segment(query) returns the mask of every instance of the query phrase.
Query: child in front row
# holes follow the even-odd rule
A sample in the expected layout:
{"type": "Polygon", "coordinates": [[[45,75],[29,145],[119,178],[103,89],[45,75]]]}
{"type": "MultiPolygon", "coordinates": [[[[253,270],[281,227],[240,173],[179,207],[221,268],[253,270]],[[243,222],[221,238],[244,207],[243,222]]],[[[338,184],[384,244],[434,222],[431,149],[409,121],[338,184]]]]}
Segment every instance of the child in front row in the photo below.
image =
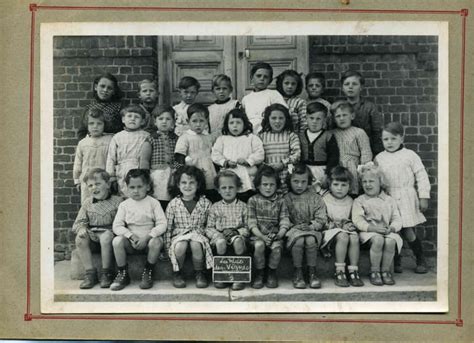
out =
{"type": "Polygon", "coordinates": [[[278,91],[283,97],[287,103],[293,123],[293,129],[296,134],[302,134],[306,129],[306,100],[299,97],[303,89],[303,81],[300,74],[299,74],[294,70],[285,70],[276,78],[276,87],[278,91]]]}
{"type": "Polygon", "coordinates": [[[354,224],[360,232],[359,235],[361,243],[370,243],[370,272],[369,279],[372,284],[378,286],[395,284],[391,271],[391,266],[396,249],[399,253],[404,243],[398,233],[401,229],[402,223],[397,204],[395,200],[383,191],[384,184],[383,175],[380,169],[371,162],[360,168],[361,180],[364,194],[355,199],[352,208],[352,220],[354,224]]]}
{"type": "Polygon", "coordinates": [[[212,203],[203,195],[205,190],[205,180],[202,171],[196,167],[192,166],[185,166],[178,169],[175,175],[171,193],[177,195],[168,205],[166,212],[168,223],[168,229],[166,233],[165,240],[169,258],[170,257],[174,273],[173,280],[174,287],[179,288],[187,287],[182,275],[182,271],[189,246],[192,254],[192,261],[195,273],[196,283],[196,287],[201,288],[207,288],[208,282],[204,274],[204,270],[212,268],[213,262],[213,256],[209,241],[205,234],[206,220],[212,203]]]}
{"type": "Polygon", "coordinates": [[[119,204],[123,199],[115,195],[111,195],[110,188],[110,178],[108,174],[105,170],[98,168],[90,169],[84,177],[83,182],[92,196],[84,200],[72,228],[72,232],[76,234],[75,243],[78,250],[79,256],[85,270],[85,277],[79,287],[82,289],[89,289],[99,282],[101,288],[108,288],[111,284],[113,279],[112,270],[113,256],[112,241],[114,237],[112,230],[112,226],[119,204]],[[102,264],[102,268],[99,281],[97,270],[93,267],[91,250],[100,246],[102,264]]]}
{"type": "Polygon", "coordinates": [[[336,286],[343,287],[347,287],[350,285],[357,287],[365,285],[360,278],[358,270],[359,252],[359,237],[356,228],[351,220],[351,213],[353,200],[348,194],[351,188],[352,178],[351,174],[345,167],[337,166],[330,170],[328,176],[329,192],[323,196],[327,211],[327,221],[323,235],[323,243],[321,247],[323,249],[335,242],[335,268],[334,281],[336,286]],[[347,281],[346,270],[346,257],[349,257],[349,266],[347,267],[349,279],[347,281]]]}
{"type": "Polygon", "coordinates": [[[349,193],[354,197],[359,194],[359,184],[357,176],[357,167],[371,161],[373,157],[370,147],[370,141],[365,131],[360,128],[352,126],[352,121],[355,115],[353,107],[349,102],[343,101],[338,101],[333,104],[331,110],[332,110],[336,127],[333,131],[335,137],[338,145],[340,156],[340,165],[348,169],[352,176],[353,181],[349,193]]]}
{"type": "Polygon", "coordinates": [[[281,259],[284,237],[290,225],[288,209],[284,200],[276,191],[280,185],[280,178],[277,172],[270,166],[263,165],[258,171],[255,179],[255,183],[258,193],[249,199],[247,204],[248,212],[248,226],[251,233],[251,243],[253,247],[253,260],[255,268],[255,276],[253,281],[252,288],[259,289],[264,286],[264,280],[265,268],[267,265],[267,276],[265,285],[269,288],[274,288],[278,287],[277,269],[281,259]],[[266,260],[266,255],[268,255],[268,263],[266,260]]]}
{"type": "MultiPolygon", "coordinates": [[[[206,234],[210,241],[211,246],[215,247],[217,255],[225,255],[227,251],[227,246],[232,246],[234,253],[239,256],[244,254],[246,250],[246,239],[249,235],[249,231],[247,225],[247,208],[245,203],[237,199],[237,192],[241,185],[240,179],[233,171],[224,169],[217,174],[215,181],[215,185],[222,198],[222,200],[213,204],[210,209],[207,223],[206,234]]],[[[246,284],[239,282],[235,282],[231,285],[233,290],[242,290],[246,284]]],[[[216,281],[214,283],[216,288],[225,288],[226,284],[222,282],[216,281]]]]}
{"type": "Polygon", "coordinates": [[[188,120],[188,116],[187,111],[189,106],[195,103],[200,88],[200,84],[196,78],[188,76],[186,76],[180,79],[178,86],[179,95],[182,101],[173,107],[176,113],[175,119],[175,133],[179,136],[189,129],[188,120]]]}
{"type": "Polygon", "coordinates": [[[276,90],[268,89],[268,87],[272,81],[273,77],[273,68],[268,63],[262,62],[257,62],[251,69],[250,77],[253,88],[253,91],[242,98],[242,105],[253,127],[253,133],[258,134],[261,130],[262,120],[265,110],[269,105],[277,103],[282,105],[287,108],[288,106],[280,93],[276,90]]]}
{"type": "Polygon", "coordinates": [[[127,196],[126,185],[124,179],[129,170],[134,169],[149,169],[149,165],[151,153],[151,147],[149,133],[143,130],[146,119],[146,113],[139,105],[129,105],[121,110],[122,121],[125,127],[122,131],[114,135],[109,146],[106,167],[106,171],[110,174],[113,179],[117,181],[121,194],[127,196]]]}
{"type": "MultiPolygon", "coordinates": [[[[421,242],[415,233],[416,225],[420,224],[426,221],[423,212],[427,210],[430,196],[430,184],[428,175],[419,156],[414,151],[404,148],[403,143],[404,133],[404,129],[401,123],[393,122],[386,125],[382,133],[382,140],[385,150],[376,156],[374,161],[381,169],[386,179],[387,187],[387,193],[396,200],[402,220],[402,228],[401,233],[411,248],[416,258],[416,264],[415,273],[424,273],[428,272],[421,242]]],[[[401,257],[397,253],[395,256],[395,273],[402,273],[401,257]]]]}
{"type": "Polygon", "coordinates": [[[294,288],[302,289],[306,288],[306,284],[303,271],[303,257],[306,256],[306,264],[309,269],[309,284],[310,288],[321,288],[321,283],[316,274],[316,263],[318,246],[321,242],[321,232],[326,221],[326,207],[321,197],[311,185],[313,181],[313,177],[310,170],[306,165],[300,163],[295,165],[294,169],[288,176],[287,181],[290,191],[285,197],[286,204],[288,208],[290,223],[290,228],[286,234],[287,240],[287,248],[291,250],[295,272],[293,283],[294,288]]]}
{"type": "Polygon", "coordinates": [[[167,224],[166,217],[160,204],[157,200],[150,196],[152,184],[148,170],[140,169],[131,169],[126,175],[125,180],[129,193],[129,198],[120,204],[113,225],[113,230],[117,237],[115,237],[112,244],[118,269],[117,275],[110,288],[115,291],[125,288],[130,282],[130,278],[128,273],[127,254],[133,254],[142,252],[146,252],[146,261],[139,286],[142,289],[150,289],[153,285],[153,270],[164,245],[162,236],[166,232],[167,224]]]}
{"type": "Polygon", "coordinates": [[[274,104],[267,107],[265,110],[264,118],[262,122],[262,132],[258,135],[262,141],[265,153],[265,158],[264,162],[274,168],[279,174],[281,187],[278,191],[285,195],[288,190],[286,183],[286,177],[288,174],[288,167],[298,162],[301,154],[300,143],[298,137],[293,131],[292,123],[288,109],[284,106],[280,104],[274,104]]]}

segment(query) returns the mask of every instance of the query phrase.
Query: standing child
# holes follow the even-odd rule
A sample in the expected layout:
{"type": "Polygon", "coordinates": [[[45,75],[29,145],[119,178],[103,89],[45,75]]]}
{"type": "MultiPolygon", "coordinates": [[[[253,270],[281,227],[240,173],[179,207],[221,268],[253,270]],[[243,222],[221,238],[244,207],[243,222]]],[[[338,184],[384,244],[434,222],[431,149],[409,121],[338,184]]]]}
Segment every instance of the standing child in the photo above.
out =
{"type": "Polygon", "coordinates": [[[321,283],[316,274],[316,263],[318,246],[321,242],[321,231],[326,221],[326,207],[320,195],[316,193],[315,189],[311,187],[313,177],[308,167],[303,164],[297,164],[287,179],[288,186],[291,191],[285,197],[286,204],[288,208],[290,223],[290,230],[286,233],[287,239],[287,248],[291,250],[295,272],[293,283],[294,288],[302,289],[306,288],[306,284],[303,272],[303,257],[306,256],[306,264],[309,269],[309,286],[312,288],[321,288],[321,283]]]}
{"type": "MultiPolygon", "coordinates": [[[[108,73],[105,73],[95,78],[93,82],[93,90],[94,100],[86,106],[86,109],[100,109],[104,114],[105,121],[104,124],[104,132],[114,134],[122,130],[123,126],[120,116],[121,102],[122,93],[118,85],[117,79],[112,75],[108,73]]],[[[87,134],[87,127],[83,127],[77,132],[80,139],[84,138],[87,134]]],[[[87,110],[83,115],[87,115],[87,110]]],[[[82,121],[85,122],[85,116],[82,121]]]]}
{"type": "Polygon", "coordinates": [[[212,83],[212,90],[216,98],[216,101],[208,107],[209,113],[209,117],[210,133],[216,138],[221,135],[224,124],[224,120],[227,113],[232,110],[241,106],[239,101],[231,98],[231,93],[233,89],[231,79],[226,75],[220,74],[215,76],[214,77],[212,83]]]}
{"type": "Polygon", "coordinates": [[[298,134],[304,133],[307,127],[306,120],[306,101],[299,97],[303,89],[303,81],[300,74],[299,74],[294,70],[285,70],[276,78],[276,87],[278,91],[283,97],[287,103],[292,120],[294,132],[298,134]]]}
{"type": "Polygon", "coordinates": [[[336,140],[332,132],[326,130],[327,111],[324,105],[318,102],[308,103],[307,112],[307,120],[308,128],[304,133],[299,135],[301,146],[301,161],[307,165],[311,171],[317,184],[322,185],[326,178],[326,174],[339,163],[339,148],[336,140]]]}
{"type": "Polygon", "coordinates": [[[241,186],[238,190],[240,198],[246,202],[250,196],[255,194],[254,191],[253,180],[257,170],[257,166],[263,162],[264,158],[263,142],[257,136],[252,133],[252,125],[249,121],[245,113],[242,109],[234,109],[226,114],[222,131],[222,136],[218,137],[212,149],[212,159],[214,163],[225,168],[229,168],[238,175],[241,181],[241,186]]]}
{"type": "Polygon", "coordinates": [[[274,288],[278,287],[277,269],[280,263],[283,246],[283,239],[290,225],[288,209],[284,200],[276,191],[280,184],[280,178],[277,172],[272,167],[264,165],[259,169],[255,178],[255,185],[259,193],[250,198],[247,204],[248,212],[248,226],[251,233],[251,242],[254,250],[253,259],[256,270],[252,287],[256,289],[262,288],[264,284],[264,278],[265,266],[268,265],[267,272],[266,287],[270,288],[274,288]],[[268,263],[266,263],[266,256],[268,252],[268,263]]]}
{"type": "Polygon", "coordinates": [[[274,104],[266,107],[264,118],[262,122],[262,131],[259,136],[262,140],[265,153],[265,163],[271,166],[279,173],[280,181],[282,185],[280,190],[284,195],[287,191],[286,178],[288,174],[288,165],[298,163],[301,154],[300,143],[298,137],[293,131],[292,123],[288,109],[280,104],[274,104]]]}
{"type": "Polygon", "coordinates": [[[396,201],[385,193],[382,188],[384,186],[382,173],[379,168],[370,163],[361,167],[361,180],[364,194],[355,199],[352,208],[352,218],[353,222],[359,231],[360,241],[362,244],[368,242],[371,244],[370,253],[370,282],[374,285],[391,285],[395,284],[391,271],[391,266],[396,249],[399,253],[404,242],[398,234],[402,226],[402,220],[400,216],[396,201]]]}
{"type": "Polygon", "coordinates": [[[351,173],[344,167],[337,166],[329,172],[329,192],[324,195],[323,199],[326,205],[328,218],[324,234],[322,248],[329,246],[335,240],[335,268],[334,281],[336,286],[343,287],[347,287],[350,285],[357,287],[365,285],[360,278],[358,270],[359,252],[359,237],[356,228],[351,220],[351,213],[353,200],[348,194],[351,187],[352,179],[351,173]],[[349,282],[346,276],[346,257],[349,257],[350,264],[347,268],[348,270],[349,282]]]}
{"type": "Polygon", "coordinates": [[[306,91],[308,96],[307,104],[314,103],[320,103],[326,108],[328,117],[330,114],[331,103],[321,97],[324,93],[325,87],[325,78],[324,74],[317,72],[312,72],[307,74],[305,78],[306,91]]]}
{"type": "Polygon", "coordinates": [[[108,134],[104,136],[105,117],[103,111],[97,108],[86,109],[85,119],[88,130],[88,136],[79,141],[76,151],[74,162],[73,171],[74,184],[81,193],[81,203],[83,203],[90,195],[88,188],[83,180],[85,175],[92,169],[97,168],[105,169],[106,166],[107,154],[112,135],[108,134]]]}
{"type": "Polygon", "coordinates": [[[176,144],[175,153],[175,160],[181,165],[186,165],[195,166],[203,170],[206,184],[205,185],[208,194],[212,199],[214,196],[214,179],[216,175],[216,171],[211,158],[211,154],[212,146],[214,142],[213,137],[206,132],[209,114],[207,107],[201,104],[194,104],[188,107],[189,129],[180,136],[176,144]]]}
{"type": "Polygon", "coordinates": [[[208,240],[205,234],[206,220],[211,206],[211,202],[203,196],[205,188],[205,181],[204,176],[201,170],[193,166],[185,166],[177,170],[174,178],[173,191],[178,196],[171,200],[167,208],[166,213],[168,220],[168,228],[165,238],[168,254],[170,257],[174,271],[173,282],[174,287],[179,288],[187,287],[182,275],[181,271],[184,265],[187,250],[189,246],[192,253],[192,260],[195,272],[196,282],[196,287],[200,288],[204,288],[208,286],[208,282],[204,274],[204,269],[208,269],[212,268],[213,258],[212,251],[208,240]]]}
{"type": "MultiPolygon", "coordinates": [[[[210,241],[211,246],[215,247],[216,251],[218,255],[225,255],[227,251],[227,246],[232,246],[234,253],[239,256],[244,254],[246,250],[246,239],[249,235],[249,231],[247,225],[247,209],[246,204],[237,199],[237,191],[241,185],[240,178],[232,171],[223,169],[219,172],[215,180],[215,185],[222,198],[222,200],[213,204],[209,212],[206,230],[206,234],[210,241]]],[[[232,290],[242,290],[246,284],[239,282],[232,283],[232,290]]],[[[222,282],[215,281],[215,288],[225,288],[226,284],[222,282]]]]}
{"type": "MultiPolygon", "coordinates": [[[[430,184],[428,175],[419,156],[411,150],[404,148],[403,143],[404,133],[404,129],[401,123],[393,122],[386,125],[382,133],[382,140],[385,150],[376,156],[375,163],[379,165],[386,178],[387,188],[387,193],[396,200],[402,220],[402,228],[401,233],[413,251],[416,258],[416,264],[415,273],[427,273],[427,267],[421,242],[415,233],[416,225],[426,222],[423,212],[428,208],[428,203],[430,196],[430,184]]],[[[402,272],[401,258],[397,253],[395,256],[395,272],[399,273],[402,272]]]]}
{"type": "Polygon", "coordinates": [[[147,250],[147,257],[140,284],[139,285],[141,289],[150,289],[153,285],[153,270],[164,245],[162,235],[166,232],[167,222],[163,210],[157,200],[148,195],[151,190],[151,181],[148,170],[140,169],[132,169],[127,174],[125,179],[129,192],[129,198],[120,204],[113,225],[113,231],[118,236],[113,239],[113,247],[116,261],[118,268],[118,273],[114,281],[111,286],[111,290],[120,290],[127,286],[130,282],[127,263],[127,254],[133,254],[138,252],[147,250]]]}
{"type": "Polygon", "coordinates": [[[260,132],[263,115],[265,110],[269,105],[277,103],[281,104],[285,107],[288,107],[282,96],[278,91],[269,89],[267,88],[273,79],[273,68],[268,63],[262,62],[257,62],[251,69],[250,77],[253,88],[253,92],[244,96],[242,100],[242,104],[249,119],[252,124],[255,135],[260,132]]]}
{"type": "Polygon", "coordinates": [[[122,200],[121,198],[110,193],[110,179],[108,174],[103,169],[95,168],[90,170],[85,175],[83,181],[91,193],[92,197],[88,198],[83,202],[71,231],[76,234],[75,242],[80,258],[85,270],[85,277],[79,287],[82,289],[89,289],[99,282],[97,271],[92,262],[92,254],[91,250],[100,246],[102,266],[100,278],[100,288],[107,288],[111,285],[113,278],[112,270],[113,254],[112,241],[114,237],[112,230],[112,225],[119,205],[122,200]]]}
{"type": "Polygon", "coordinates": [[[113,179],[117,179],[120,192],[126,195],[126,186],[124,179],[129,170],[138,168],[143,169],[149,169],[149,164],[151,153],[151,147],[149,133],[143,130],[143,126],[145,123],[146,115],[143,109],[137,105],[129,105],[121,110],[122,120],[126,128],[113,136],[110,144],[107,158],[106,169],[113,179]]]}
{"type": "Polygon", "coordinates": [[[179,94],[182,101],[173,107],[176,113],[175,128],[175,133],[180,136],[189,129],[188,120],[188,116],[187,111],[189,106],[194,103],[199,92],[200,84],[196,78],[188,76],[184,76],[180,81],[178,85],[179,94]]]}
{"type": "Polygon", "coordinates": [[[344,101],[340,101],[332,104],[332,110],[336,127],[333,132],[334,135],[338,144],[340,155],[340,165],[348,169],[352,176],[353,181],[350,194],[356,197],[359,193],[359,185],[357,177],[357,167],[372,160],[373,156],[370,146],[369,138],[363,130],[357,127],[352,126],[352,121],[355,115],[352,105],[348,102],[344,101]]]}
{"type": "Polygon", "coordinates": [[[153,122],[152,116],[152,112],[156,106],[158,102],[158,86],[155,80],[144,79],[138,83],[138,95],[140,102],[140,106],[146,112],[146,117],[144,127],[145,130],[151,132],[155,131],[156,129],[153,122]]]}
{"type": "Polygon", "coordinates": [[[370,139],[370,144],[373,154],[376,155],[384,150],[381,140],[381,133],[383,125],[383,118],[377,107],[374,103],[367,100],[361,96],[362,89],[365,83],[365,79],[358,71],[348,70],[341,76],[342,91],[348,102],[352,105],[355,114],[353,122],[353,125],[364,130],[370,139]]]}
{"type": "Polygon", "coordinates": [[[154,192],[153,196],[160,201],[162,208],[166,209],[168,203],[171,198],[168,189],[169,184],[172,173],[176,170],[176,164],[174,158],[174,152],[178,138],[174,131],[175,112],[171,106],[158,106],[153,110],[152,115],[154,119],[154,126],[158,129],[150,135],[152,149],[150,166],[154,192]]]}

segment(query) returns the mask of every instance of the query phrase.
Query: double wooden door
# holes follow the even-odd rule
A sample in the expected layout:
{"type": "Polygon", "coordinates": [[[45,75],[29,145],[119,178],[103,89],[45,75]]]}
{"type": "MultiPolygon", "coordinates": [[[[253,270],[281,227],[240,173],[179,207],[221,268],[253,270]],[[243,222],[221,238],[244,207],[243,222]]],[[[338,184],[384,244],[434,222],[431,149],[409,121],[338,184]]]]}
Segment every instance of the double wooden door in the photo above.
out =
{"type": "MultiPolygon", "coordinates": [[[[239,99],[252,90],[250,79],[250,70],[257,61],[264,61],[272,65],[274,72],[274,77],[286,69],[293,69],[305,74],[308,70],[308,36],[159,36],[158,41],[158,76],[160,88],[160,103],[167,103],[173,105],[179,102],[178,83],[182,76],[193,76],[200,82],[201,86],[197,101],[208,104],[215,100],[212,91],[212,79],[214,75],[223,73],[231,77],[233,84],[233,97],[239,99]]],[[[274,80],[270,87],[274,89],[274,80]]]]}

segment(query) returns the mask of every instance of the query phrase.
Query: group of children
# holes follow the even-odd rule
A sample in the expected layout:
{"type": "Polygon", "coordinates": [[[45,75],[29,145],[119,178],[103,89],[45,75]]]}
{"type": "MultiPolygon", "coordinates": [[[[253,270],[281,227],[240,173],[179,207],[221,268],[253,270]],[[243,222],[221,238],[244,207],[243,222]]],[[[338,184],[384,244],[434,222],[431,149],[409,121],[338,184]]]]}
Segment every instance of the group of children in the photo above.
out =
{"type": "MultiPolygon", "coordinates": [[[[254,90],[239,102],[231,98],[232,84],[228,76],[221,74],[214,77],[212,87],[217,101],[209,106],[195,102],[201,84],[194,78],[186,76],[180,80],[179,91],[182,101],[173,107],[157,105],[158,89],[156,82],[145,79],[139,83],[139,105],[119,106],[120,90],[115,76],[104,74],[94,81],[94,101],[87,107],[83,118],[85,128],[78,132],[83,138],[78,144],[74,166],[74,181],[81,193],[82,205],[73,228],[76,235],[76,245],[87,275],[79,288],[90,288],[100,282],[101,287],[119,290],[130,284],[126,255],[143,251],[147,255],[140,285],[143,290],[152,287],[154,267],[160,256],[169,257],[173,268],[173,286],[186,287],[182,272],[187,250],[191,252],[197,287],[208,287],[205,270],[212,268],[212,255],[252,253],[254,269],[252,288],[278,287],[277,271],[284,249],[290,250],[295,270],[293,281],[294,288],[321,288],[321,282],[316,273],[318,248],[326,256],[335,255],[334,284],[343,287],[364,285],[358,273],[360,244],[370,243],[370,282],[375,285],[393,285],[392,263],[395,256],[395,272],[402,272],[399,253],[403,243],[401,232],[417,257],[416,273],[428,272],[421,244],[414,231],[415,226],[426,221],[422,213],[427,209],[431,186],[421,160],[416,153],[403,147],[404,127],[396,121],[383,126],[383,120],[375,105],[360,96],[365,79],[356,70],[344,73],[341,80],[345,99],[331,104],[323,98],[324,75],[312,72],[305,77],[307,101],[299,97],[304,87],[302,76],[293,70],[286,70],[276,78],[276,90],[267,88],[273,79],[272,66],[260,61],[251,69],[251,79],[254,90]],[[99,245],[103,256],[100,277],[93,266],[91,251],[99,245]],[[114,277],[112,270],[114,255],[118,271],[114,277]]],[[[234,282],[231,289],[244,289],[244,283],[234,282]]],[[[225,283],[215,282],[217,288],[227,287],[225,283]]]]}

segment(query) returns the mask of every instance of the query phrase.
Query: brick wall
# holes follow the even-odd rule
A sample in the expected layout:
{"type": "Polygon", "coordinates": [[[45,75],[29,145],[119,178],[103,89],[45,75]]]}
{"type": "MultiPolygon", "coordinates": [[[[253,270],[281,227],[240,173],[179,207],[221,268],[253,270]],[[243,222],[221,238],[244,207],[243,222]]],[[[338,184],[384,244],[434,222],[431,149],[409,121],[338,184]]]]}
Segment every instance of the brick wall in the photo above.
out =
{"type": "Polygon", "coordinates": [[[363,95],[368,99],[376,103],[384,117],[385,122],[400,121],[406,127],[405,146],[419,154],[428,172],[432,188],[432,197],[429,208],[426,213],[427,221],[419,234],[425,239],[425,247],[431,250],[435,249],[437,211],[437,157],[438,145],[437,112],[438,42],[436,36],[323,36],[312,36],[310,40],[310,71],[324,72],[326,79],[326,90],[325,95],[330,102],[341,97],[340,75],[348,69],[360,71],[366,79],[363,95]]]}

